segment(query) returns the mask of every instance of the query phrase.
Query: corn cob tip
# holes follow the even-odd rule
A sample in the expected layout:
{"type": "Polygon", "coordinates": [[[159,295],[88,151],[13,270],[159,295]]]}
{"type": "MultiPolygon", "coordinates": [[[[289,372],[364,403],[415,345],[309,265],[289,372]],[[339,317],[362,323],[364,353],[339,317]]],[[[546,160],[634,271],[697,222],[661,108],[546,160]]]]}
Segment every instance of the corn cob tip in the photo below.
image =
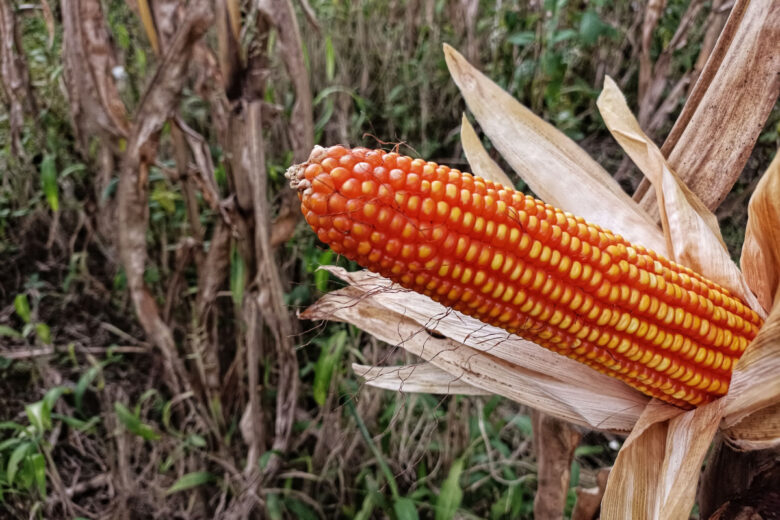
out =
{"type": "Polygon", "coordinates": [[[312,163],[320,163],[327,155],[329,150],[319,145],[315,145],[308,159],[305,163],[297,164],[293,165],[286,170],[285,176],[290,182],[290,187],[295,190],[303,191],[310,187],[311,183],[305,179],[304,173],[306,166],[312,163]]]}

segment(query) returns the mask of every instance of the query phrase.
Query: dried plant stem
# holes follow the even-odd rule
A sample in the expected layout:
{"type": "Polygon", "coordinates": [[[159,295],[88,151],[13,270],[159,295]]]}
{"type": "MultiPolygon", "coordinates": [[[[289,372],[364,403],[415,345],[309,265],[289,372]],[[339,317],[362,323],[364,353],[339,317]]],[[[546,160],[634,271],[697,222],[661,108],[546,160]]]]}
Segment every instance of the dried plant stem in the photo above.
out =
{"type": "MultiPolygon", "coordinates": [[[[701,199],[708,208],[715,209],[728,193],[741,172],[760,133],[780,93],[780,54],[776,52],[780,45],[780,3],[771,1],[755,2],[739,0],[734,6],[727,22],[678,119],[661,150],[681,178],[701,199]]],[[[649,214],[658,215],[656,196],[645,178],[633,196],[649,214]]]]}
{"type": "Polygon", "coordinates": [[[576,449],[582,436],[579,430],[569,423],[534,410],[532,414],[532,423],[538,470],[538,484],[534,502],[534,519],[547,520],[560,519],[565,508],[569,485],[571,466],[576,449]]]}

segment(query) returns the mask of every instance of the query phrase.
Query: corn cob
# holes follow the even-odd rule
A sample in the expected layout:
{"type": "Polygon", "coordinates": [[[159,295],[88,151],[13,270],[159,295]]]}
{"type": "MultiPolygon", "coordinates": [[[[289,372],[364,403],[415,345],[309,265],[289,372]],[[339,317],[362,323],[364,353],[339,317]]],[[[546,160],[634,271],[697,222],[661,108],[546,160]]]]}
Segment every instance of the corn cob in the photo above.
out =
{"type": "Polygon", "coordinates": [[[338,146],[314,149],[308,162],[291,168],[287,175],[298,192],[306,221],[333,250],[406,287],[489,324],[495,325],[625,382],[644,393],[686,409],[712,401],[728,392],[732,368],[763,323],[757,314],[722,287],[687,268],[571,214],[516,191],[446,166],[382,151],[338,146]]]}

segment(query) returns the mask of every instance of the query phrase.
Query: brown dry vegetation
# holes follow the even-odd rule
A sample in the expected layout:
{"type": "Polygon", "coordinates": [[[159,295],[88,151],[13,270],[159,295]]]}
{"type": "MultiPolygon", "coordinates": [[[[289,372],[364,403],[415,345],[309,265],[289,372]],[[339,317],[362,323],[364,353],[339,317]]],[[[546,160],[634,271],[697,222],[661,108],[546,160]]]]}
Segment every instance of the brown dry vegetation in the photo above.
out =
{"type": "MultiPolygon", "coordinates": [[[[296,313],[339,284],[316,266],[347,261],[332,256],[299,222],[297,200],[281,175],[290,164],[305,160],[314,144],[346,143],[390,147],[454,165],[465,165],[457,137],[464,105],[444,66],[441,43],[450,43],[533,110],[578,141],[631,191],[645,192],[636,171],[609,137],[595,108],[595,98],[607,73],[621,84],[649,135],[662,142],[693,89],[733,5],[729,1],[571,2],[315,1],[93,0],[29,3],[0,0],[0,170],[0,515],[4,518],[530,518],[537,487],[570,470],[573,479],[547,485],[550,499],[537,500],[537,517],[592,518],[605,467],[611,465],[620,437],[567,430],[501,398],[392,394],[365,387],[349,368],[352,362],[367,364],[413,363],[407,354],[347,325],[297,320],[296,313]],[[530,438],[545,431],[558,436],[560,448],[538,455],[530,438]]],[[[778,107],[769,104],[767,125],[752,132],[757,145],[718,213],[733,255],[740,251],[747,199],[778,143],[778,107]]]]}

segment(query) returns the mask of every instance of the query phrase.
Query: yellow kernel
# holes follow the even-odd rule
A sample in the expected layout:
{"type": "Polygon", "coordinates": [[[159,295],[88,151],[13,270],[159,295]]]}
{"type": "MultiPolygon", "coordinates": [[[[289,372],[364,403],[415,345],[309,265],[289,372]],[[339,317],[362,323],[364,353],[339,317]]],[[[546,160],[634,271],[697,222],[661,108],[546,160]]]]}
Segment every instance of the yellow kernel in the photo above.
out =
{"type": "Polygon", "coordinates": [[[504,262],[504,257],[502,253],[498,252],[496,252],[493,257],[492,261],[491,262],[491,268],[494,270],[500,270],[504,262]]]}
{"type": "Polygon", "coordinates": [[[480,251],[480,246],[476,243],[471,243],[467,251],[464,259],[468,262],[473,262],[477,256],[480,251]]]}
{"type": "Polygon", "coordinates": [[[533,244],[529,253],[528,254],[529,258],[533,259],[537,259],[542,251],[543,247],[543,245],[538,241],[534,240],[533,244]]]}
{"type": "Polygon", "coordinates": [[[487,264],[491,257],[492,252],[490,248],[488,247],[483,247],[479,255],[478,262],[477,260],[478,265],[483,266],[487,264]]]}
{"type": "Polygon", "coordinates": [[[421,245],[419,246],[418,247],[418,257],[423,260],[429,257],[434,253],[434,250],[431,246],[427,245],[421,245]]]}
{"type": "MultiPolygon", "coordinates": [[[[569,272],[569,277],[573,280],[577,280],[582,273],[582,265],[579,261],[575,261],[571,264],[571,268],[569,272]]],[[[565,258],[568,260],[568,257],[565,258]]]]}
{"type": "Polygon", "coordinates": [[[476,218],[473,228],[474,233],[481,233],[484,231],[486,220],[482,217],[480,216],[476,218]]]}

